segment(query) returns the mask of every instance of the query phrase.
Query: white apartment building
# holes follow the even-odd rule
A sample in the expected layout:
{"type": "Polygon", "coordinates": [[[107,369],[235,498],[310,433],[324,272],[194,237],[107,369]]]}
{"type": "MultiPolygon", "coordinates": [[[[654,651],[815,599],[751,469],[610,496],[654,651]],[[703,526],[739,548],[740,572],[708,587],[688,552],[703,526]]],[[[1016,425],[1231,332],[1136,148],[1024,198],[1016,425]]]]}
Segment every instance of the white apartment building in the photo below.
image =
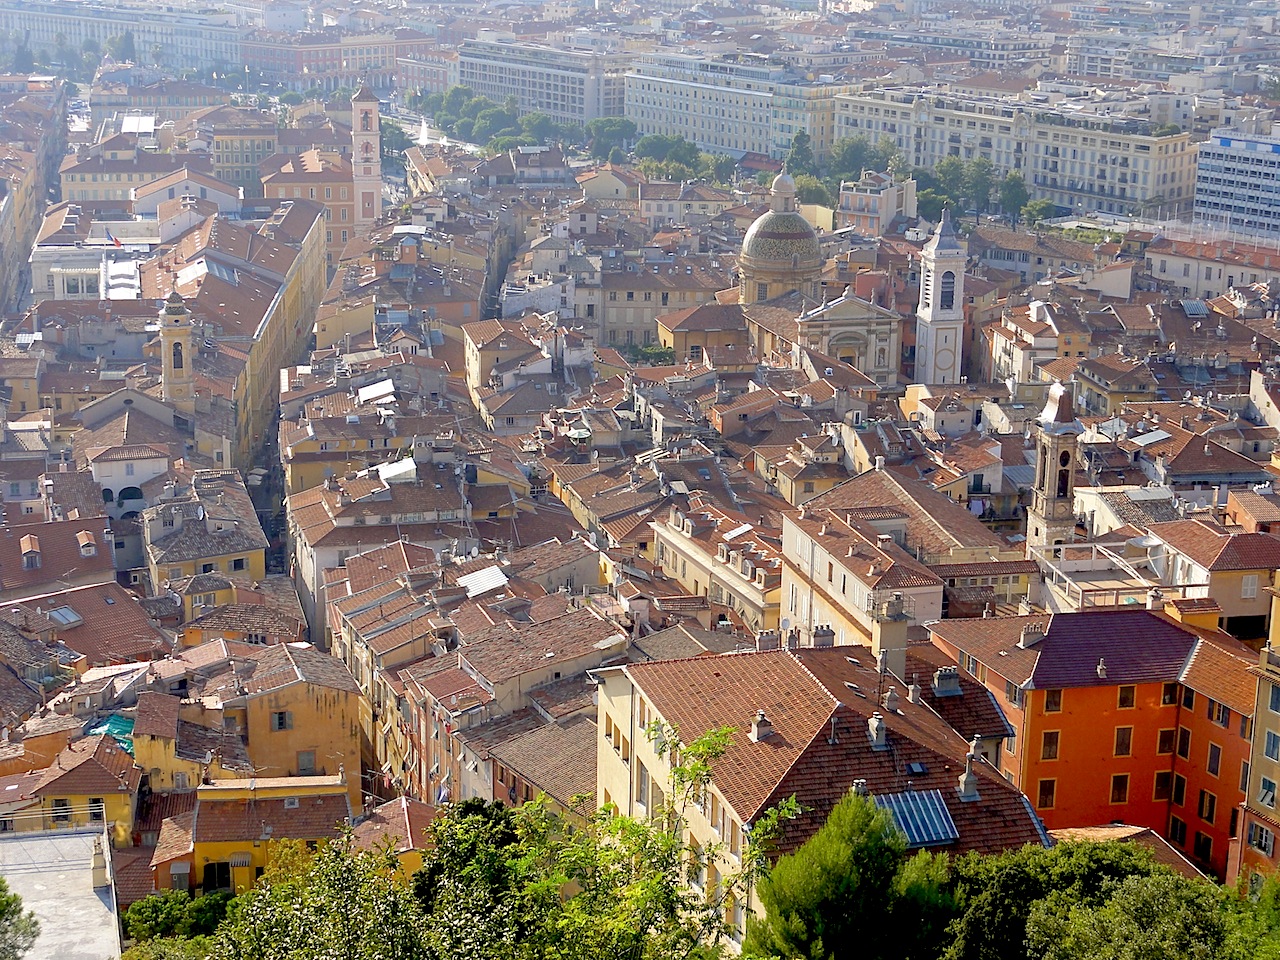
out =
{"type": "Polygon", "coordinates": [[[849,27],[845,35],[851,39],[883,41],[890,46],[904,46],[942,54],[966,56],[973,67],[985,70],[1005,70],[1017,65],[1048,64],[1054,39],[1047,35],[1016,34],[1005,29],[976,30],[959,27],[952,29],[885,27],[849,27]]]}
{"type": "Polygon", "coordinates": [[[1213,131],[1209,140],[1199,145],[1193,212],[1195,220],[1232,231],[1280,237],[1280,136],[1243,133],[1237,130],[1221,129],[1213,131]]]}
{"type": "Polygon", "coordinates": [[[949,155],[966,161],[981,156],[992,161],[997,177],[1014,170],[1021,172],[1033,199],[1049,199],[1065,211],[1125,214],[1141,211],[1173,216],[1190,210],[1195,181],[1195,151],[1188,132],[1163,127],[1127,114],[1141,107],[1131,101],[1058,99],[1050,104],[1045,94],[1017,100],[960,96],[927,87],[906,87],[836,95],[835,139],[862,134],[874,142],[888,136],[904,154],[909,164],[929,169],[949,155]]]}
{"type": "Polygon", "coordinates": [[[827,157],[835,140],[834,96],[857,89],[857,84],[841,83],[824,74],[811,81],[777,58],[746,54],[711,57],[688,54],[642,54],[626,77],[625,115],[636,123],[639,134],[681,135],[708,152],[727,154],[757,153],[779,159],[786,155],[795,134],[803,129],[811,137],[813,154],[820,161],[827,157]]]}
{"type": "Polygon", "coordinates": [[[241,64],[240,29],[231,11],[203,11],[127,2],[108,4],[75,0],[0,0],[0,36],[23,37],[32,51],[52,56],[60,38],[67,49],[79,50],[85,41],[94,40],[104,49],[108,38],[132,32],[139,59],[150,62],[155,55],[163,66],[202,69],[241,64]]]}
{"type": "Polygon", "coordinates": [[[509,97],[516,97],[520,113],[543,112],[558,122],[584,124],[599,117],[622,116],[624,108],[624,75],[632,60],[629,54],[611,54],[502,39],[465,40],[458,49],[457,82],[501,104],[509,97]]]}

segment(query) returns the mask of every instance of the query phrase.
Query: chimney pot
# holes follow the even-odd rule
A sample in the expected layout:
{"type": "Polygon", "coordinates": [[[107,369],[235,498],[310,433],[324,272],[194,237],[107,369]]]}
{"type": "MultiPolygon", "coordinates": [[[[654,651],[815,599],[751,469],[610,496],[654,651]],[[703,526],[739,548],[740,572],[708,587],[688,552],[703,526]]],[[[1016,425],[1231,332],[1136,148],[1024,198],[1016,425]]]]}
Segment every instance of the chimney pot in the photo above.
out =
{"type": "Polygon", "coordinates": [[[764,709],[758,709],[751,726],[751,730],[749,735],[751,740],[758,743],[772,735],[773,729],[771,722],[767,718],[764,709]]]}

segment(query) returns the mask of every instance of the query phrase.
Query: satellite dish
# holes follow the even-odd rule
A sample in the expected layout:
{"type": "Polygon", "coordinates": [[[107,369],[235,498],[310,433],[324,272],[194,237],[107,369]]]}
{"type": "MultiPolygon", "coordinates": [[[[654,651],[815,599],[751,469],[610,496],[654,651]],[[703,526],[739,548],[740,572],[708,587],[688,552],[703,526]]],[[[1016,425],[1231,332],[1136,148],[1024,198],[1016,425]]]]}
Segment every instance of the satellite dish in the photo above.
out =
{"type": "Polygon", "coordinates": [[[478,546],[473,546],[470,551],[469,554],[470,557],[474,558],[478,555],[479,551],[478,546]]]}
{"type": "Polygon", "coordinates": [[[213,758],[212,750],[207,750],[202,760],[203,764],[207,765],[211,763],[213,758]]]}

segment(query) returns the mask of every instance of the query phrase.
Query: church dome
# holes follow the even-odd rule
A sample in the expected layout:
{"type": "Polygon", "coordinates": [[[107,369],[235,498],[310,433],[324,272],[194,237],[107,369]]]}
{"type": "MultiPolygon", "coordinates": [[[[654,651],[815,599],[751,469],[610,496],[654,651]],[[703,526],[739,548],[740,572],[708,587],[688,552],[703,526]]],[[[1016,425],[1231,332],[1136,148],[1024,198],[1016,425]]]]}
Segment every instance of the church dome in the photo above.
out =
{"type": "Polygon", "coordinates": [[[771,210],[755,221],[748,230],[743,241],[742,256],[758,263],[771,262],[783,265],[822,263],[821,249],[815,229],[797,212],[771,210]]]}
{"type": "Polygon", "coordinates": [[[741,253],[742,258],[760,265],[768,264],[786,268],[803,267],[809,268],[822,263],[823,259],[816,231],[798,212],[795,205],[796,185],[791,176],[784,171],[772,183],[771,209],[755,221],[746,232],[741,253]]]}

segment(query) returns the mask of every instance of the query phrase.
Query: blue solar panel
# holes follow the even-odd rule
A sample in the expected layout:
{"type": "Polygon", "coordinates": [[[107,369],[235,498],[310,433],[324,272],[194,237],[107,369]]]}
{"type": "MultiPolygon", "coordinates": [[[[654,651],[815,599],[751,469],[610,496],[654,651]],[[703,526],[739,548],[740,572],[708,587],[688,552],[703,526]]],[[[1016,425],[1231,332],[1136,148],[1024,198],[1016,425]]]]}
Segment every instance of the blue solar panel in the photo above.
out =
{"type": "Polygon", "coordinates": [[[906,837],[908,849],[949,844],[957,840],[960,836],[941,793],[935,789],[919,791],[914,790],[893,794],[874,796],[874,802],[891,813],[897,826],[906,837]]]}
{"type": "Polygon", "coordinates": [[[1206,317],[1209,311],[1206,303],[1202,300],[1193,300],[1183,299],[1181,304],[1185,314],[1189,317],[1206,317]]]}

